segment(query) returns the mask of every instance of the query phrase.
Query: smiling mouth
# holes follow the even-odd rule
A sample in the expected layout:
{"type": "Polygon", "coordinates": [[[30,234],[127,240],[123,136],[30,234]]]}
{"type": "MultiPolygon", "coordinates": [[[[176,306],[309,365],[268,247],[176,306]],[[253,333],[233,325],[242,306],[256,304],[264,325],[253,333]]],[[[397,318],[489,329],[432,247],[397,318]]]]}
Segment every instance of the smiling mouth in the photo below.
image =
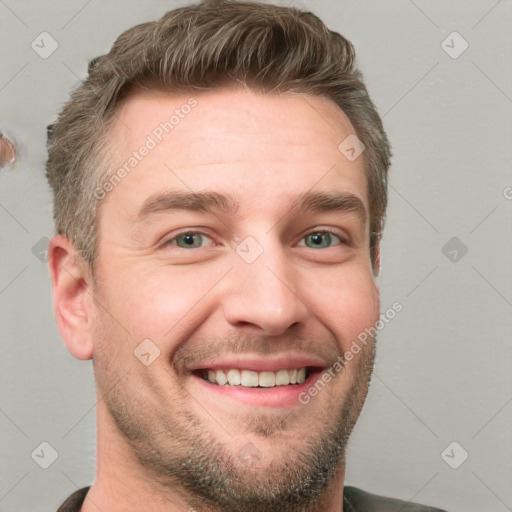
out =
{"type": "Polygon", "coordinates": [[[204,369],[198,372],[198,375],[204,380],[212,384],[219,386],[241,387],[248,388],[270,388],[283,386],[298,385],[304,383],[310,375],[313,370],[307,367],[292,369],[283,369],[276,371],[263,371],[259,372],[251,370],[227,369],[204,369]]]}

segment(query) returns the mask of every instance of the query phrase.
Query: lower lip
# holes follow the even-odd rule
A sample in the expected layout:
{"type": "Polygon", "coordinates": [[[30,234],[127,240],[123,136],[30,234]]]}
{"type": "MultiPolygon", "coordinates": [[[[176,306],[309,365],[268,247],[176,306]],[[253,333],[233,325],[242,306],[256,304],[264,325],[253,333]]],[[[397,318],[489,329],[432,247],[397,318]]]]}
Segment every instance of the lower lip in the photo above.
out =
{"type": "Polygon", "coordinates": [[[205,391],[213,393],[218,396],[226,397],[251,406],[255,406],[281,408],[299,405],[303,405],[299,399],[301,394],[313,385],[319,375],[319,372],[313,372],[304,383],[285,386],[278,386],[270,388],[248,388],[241,386],[232,386],[226,385],[222,386],[211,383],[198,376],[193,374],[192,377],[203,392],[205,391]]]}

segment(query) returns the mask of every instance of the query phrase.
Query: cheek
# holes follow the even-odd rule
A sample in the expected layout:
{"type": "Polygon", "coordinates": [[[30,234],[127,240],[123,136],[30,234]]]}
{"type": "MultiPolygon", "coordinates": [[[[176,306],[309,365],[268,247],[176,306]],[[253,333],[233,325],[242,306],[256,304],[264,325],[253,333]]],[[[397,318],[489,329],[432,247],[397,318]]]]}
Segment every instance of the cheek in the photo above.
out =
{"type": "Polygon", "coordinates": [[[181,332],[192,321],[195,312],[203,309],[204,304],[203,300],[224,272],[210,272],[205,270],[199,271],[183,266],[174,269],[162,266],[150,269],[134,269],[121,276],[112,279],[107,283],[108,293],[108,302],[112,308],[112,314],[134,338],[141,339],[149,338],[157,343],[172,338],[172,331],[181,332]]]}
{"type": "MultiPolygon", "coordinates": [[[[133,346],[148,338],[167,350],[172,350],[169,339],[182,339],[217,310],[222,308],[222,298],[215,293],[215,285],[230,269],[229,265],[218,265],[207,268],[199,266],[191,267],[185,265],[173,268],[160,265],[149,269],[135,266],[123,270],[105,269],[104,275],[109,277],[103,280],[101,302],[107,311],[104,321],[118,325],[121,337],[129,337],[133,346]]],[[[356,263],[314,270],[299,269],[296,273],[296,281],[293,285],[299,297],[311,311],[310,321],[318,320],[335,334],[343,350],[363,331],[377,322],[380,314],[379,293],[371,270],[362,264],[356,263]]]]}
{"type": "Polygon", "coordinates": [[[309,288],[308,292],[311,304],[315,304],[314,310],[321,322],[334,332],[342,349],[346,350],[350,345],[352,341],[368,328],[375,325],[380,315],[380,303],[379,292],[374,279],[370,273],[353,271],[344,273],[337,276],[330,275],[327,279],[316,279],[314,286],[309,288]]]}

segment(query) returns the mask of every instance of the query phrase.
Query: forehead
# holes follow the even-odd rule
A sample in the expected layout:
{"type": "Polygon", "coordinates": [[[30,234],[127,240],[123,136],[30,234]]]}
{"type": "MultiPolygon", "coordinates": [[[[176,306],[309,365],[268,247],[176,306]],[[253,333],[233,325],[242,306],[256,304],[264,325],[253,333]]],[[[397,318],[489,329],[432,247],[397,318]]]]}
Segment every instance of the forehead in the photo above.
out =
{"type": "Polygon", "coordinates": [[[117,114],[110,140],[117,158],[113,173],[124,166],[123,179],[107,197],[106,201],[121,204],[131,210],[142,205],[144,199],[165,188],[195,191],[203,189],[222,191],[240,197],[240,202],[268,209],[269,201],[293,201],[307,190],[314,189],[318,191],[341,190],[358,196],[367,208],[366,183],[363,157],[350,161],[339,149],[339,144],[355,131],[347,117],[333,102],[325,98],[301,94],[261,94],[238,86],[200,93],[174,94],[137,90],[124,101],[117,114]]]}

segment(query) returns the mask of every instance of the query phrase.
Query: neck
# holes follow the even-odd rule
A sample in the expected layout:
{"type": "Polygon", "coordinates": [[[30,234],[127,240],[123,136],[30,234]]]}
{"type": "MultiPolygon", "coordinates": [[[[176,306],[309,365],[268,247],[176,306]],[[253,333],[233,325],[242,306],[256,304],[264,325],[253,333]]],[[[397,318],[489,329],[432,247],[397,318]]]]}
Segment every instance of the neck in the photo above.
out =
{"type": "MultiPolygon", "coordinates": [[[[187,499],[187,494],[177,485],[173,487],[159,483],[135,457],[131,446],[119,432],[110,416],[104,408],[104,404],[100,402],[98,406],[97,417],[97,429],[98,433],[97,452],[96,478],[89,491],[80,512],[97,512],[102,509],[111,512],[134,512],[142,510],[150,510],[154,512],[167,512],[171,509],[175,512],[191,512],[196,510],[191,504],[191,500],[187,499]]],[[[324,498],[315,508],[307,512],[343,512],[343,491],[345,476],[345,467],[343,462],[336,471],[329,489],[324,498]]],[[[201,512],[207,510],[200,507],[201,512]]]]}

